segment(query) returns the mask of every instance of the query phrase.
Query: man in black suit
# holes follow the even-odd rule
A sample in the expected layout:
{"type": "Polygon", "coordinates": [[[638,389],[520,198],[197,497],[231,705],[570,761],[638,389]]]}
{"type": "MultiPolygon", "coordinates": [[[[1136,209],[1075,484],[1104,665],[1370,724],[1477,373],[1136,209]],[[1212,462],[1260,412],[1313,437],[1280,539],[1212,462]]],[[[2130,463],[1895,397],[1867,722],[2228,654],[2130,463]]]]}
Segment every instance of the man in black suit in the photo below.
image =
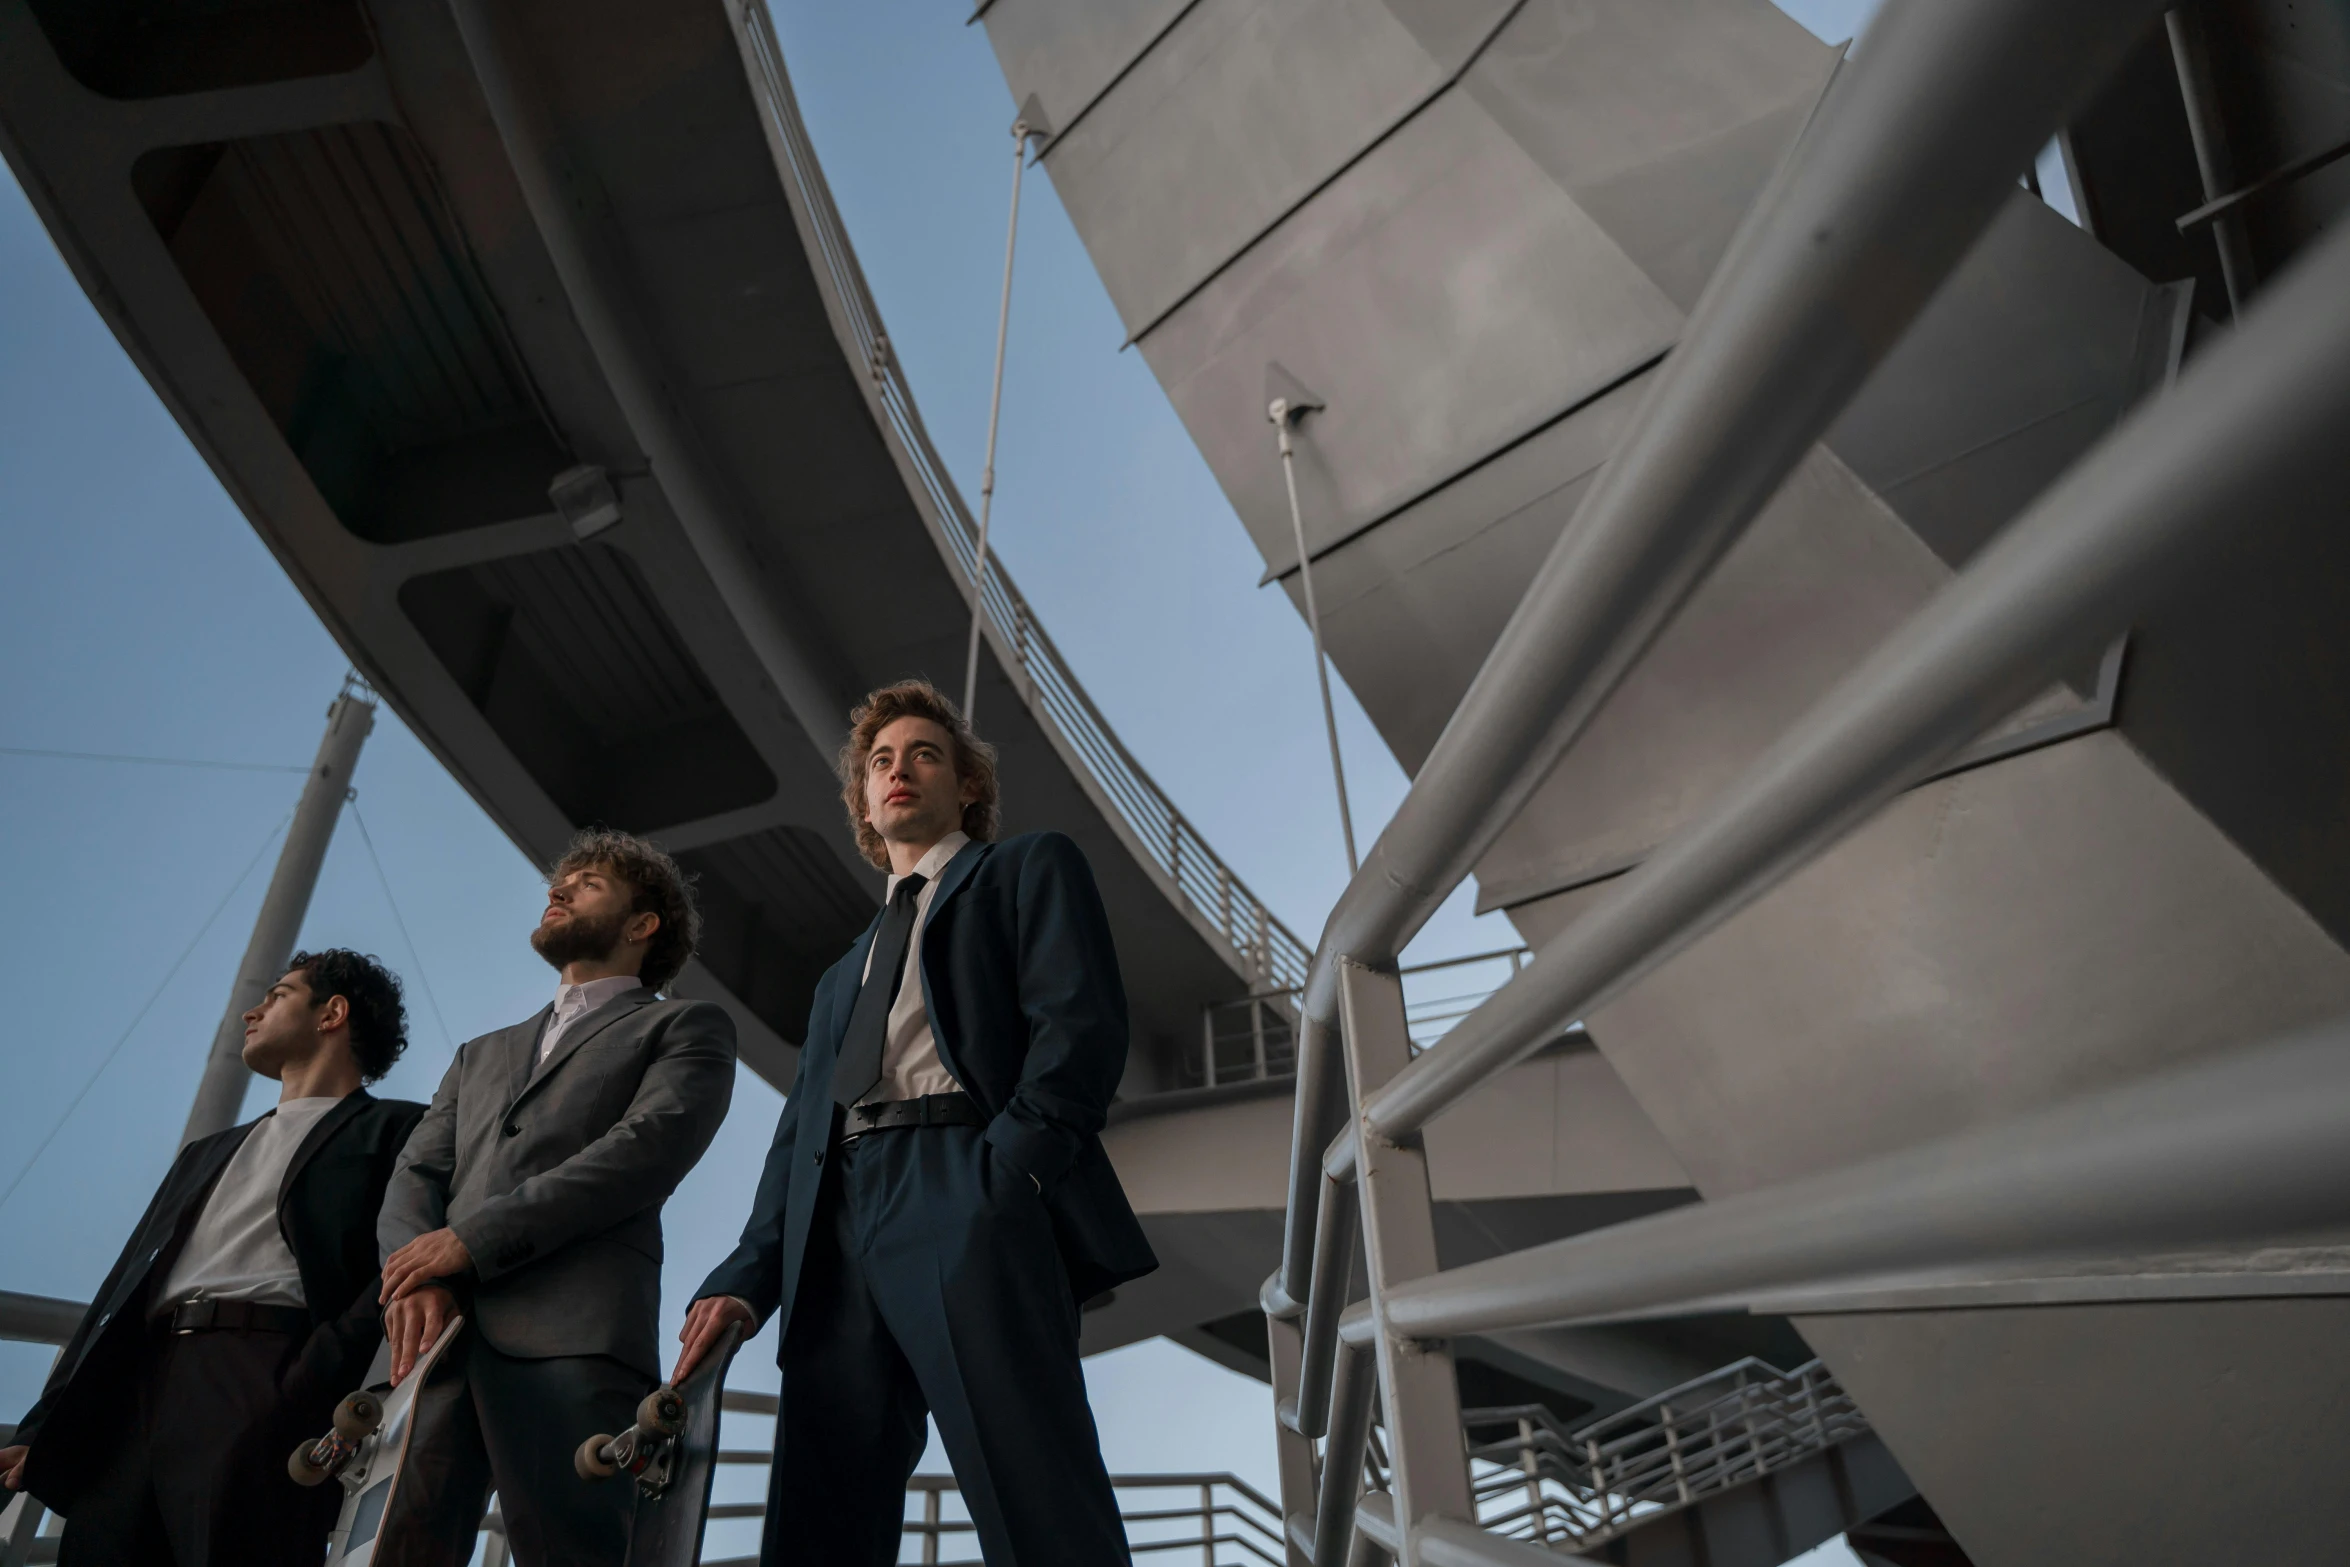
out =
{"type": "Polygon", "coordinates": [[[658,846],[616,831],[582,832],[555,868],[532,946],[560,975],[554,1002],[520,1023],[465,1043],[401,1156],[378,1223],[394,1380],[404,1379],[454,1311],[469,1320],[418,1396],[410,1457],[372,1557],[375,1567],[458,1567],[472,1560],[486,1493],[494,1484],[515,1558],[524,1567],[620,1567],[627,1548],[634,1487],[582,1484],[571,1455],[585,1435],[622,1430],[657,1379],[663,1205],[723,1123],[734,1083],[736,1046],[732,1017],[712,1002],[659,997],[692,955],[699,922],[685,875],[658,846]]]}
{"type": "Polygon", "coordinates": [[[279,1106],[257,1119],[183,1147],[0,1463],[8,1490],[26,1490],[68,1519],[57,1560],[89,1567],[313,1567],[323,1556],[342,1492],[297,1487],[285,1460],[299,1440],[323,1433],[341,1396],[360,1387],[382,1338],[374,1225],[394,1163],[424,1106],[374,1098],[361,1085],[382,1077],[406,1046],[399,982],[372,959],[344,949],[296,954],[287,972],[245,1017],[244,1063],[282,1085],[279,1106]]]}
{"type": "Polygon", "coordinates": [[[875,691],[858,710],[841,760],[845,805],[866,857],[891,874],[884,912],[818,985],[799,1069],[737,1250],[709,1276],[688,1315],[677,1381],[729,1325],[783,1314],[778,1355],[783,1377],[761,1563],[875,1567],[898,1561],[905,1483],[925,1446],[924,1413],[934,1415],[989,1562],[1106,1567],[1129,1557],[1086,1396],[1078,1352],[1080,1302],[1157,1266],[1098,1139],[1128,1048],[1125,1002],[1107,919],[1085,858],[1067,837],[1049,832],[997,842],[994,754],[926,681],[875,691]]]}

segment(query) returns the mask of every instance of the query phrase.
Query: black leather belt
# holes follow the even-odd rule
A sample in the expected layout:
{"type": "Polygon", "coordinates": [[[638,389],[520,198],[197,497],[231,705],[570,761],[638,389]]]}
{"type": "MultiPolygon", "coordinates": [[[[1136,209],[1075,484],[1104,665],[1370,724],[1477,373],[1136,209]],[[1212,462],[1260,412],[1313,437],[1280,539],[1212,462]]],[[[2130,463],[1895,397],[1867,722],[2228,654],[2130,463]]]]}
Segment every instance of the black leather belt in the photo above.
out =
{"type": "Polygon", "coordinates": [[[304,1308],[198,1298],[169,1307],[158,1318],[158,1326],[174,1335],[216,1330],[259,1331],[306,1335],[313,1325],[310,1313],[304,1308]]]}
{"type": "Polygon", "coordinates": [[[986,1125],[986,1119],[971,1096],[958,1091],[894,1101],[868,1102],[848,1108],[835,1144],[846,1143],[870,1132],[907,1127],[959,1125],[978,1127],[986,1125]]]}

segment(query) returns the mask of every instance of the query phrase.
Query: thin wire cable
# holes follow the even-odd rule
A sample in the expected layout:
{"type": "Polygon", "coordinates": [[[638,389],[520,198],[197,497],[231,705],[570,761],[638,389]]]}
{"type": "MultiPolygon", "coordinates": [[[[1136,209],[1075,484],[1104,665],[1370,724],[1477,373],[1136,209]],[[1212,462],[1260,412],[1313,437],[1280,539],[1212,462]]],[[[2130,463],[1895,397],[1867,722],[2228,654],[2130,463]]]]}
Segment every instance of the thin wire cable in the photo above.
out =
{"type": "Polygon", "coordinates": [[[0,754],[26,757],[163,766],[171,766],[213,770],[300,774],[308,772],[308,767],[288,764],[265,764],[182,758],[145,756],[9,746],[0,746],[0,754]]]}
{"type": "Polygon", "coordinates": [[[0,1191],[0,1207],[4,1207],[141,1024],[193,953],[257,868],[272,845],[292,821],[294,813],[290,811],[270,831],[233,884],[215,906],[132,1019],[95,1068],[4,1191],[0,1191]]]}
{"type": "Polygon", "coordinates": [[[1350,876],[1359,869],[1359,863],[1319,617],[1309,553],[1307,548],[1295,478],[1291,423],[1304,410],[1291,408],[1285,399],[1273,402],[1268,413],[1275,427],[1297,552],[1300,578],[1325,722],[1341,824],[1350,876]]]}
{"type": "Polygon", "coordinates": [[[1025,119],[1016,119],[1011,129],[1015,147],[1015,161],[985,459],[982,474],[979,525],[973,573],[971,615],[963,697],[963,717],[970,723],[975,706],[977,670],[982,626],[985,615],[985,591],[997,443],[1019,211],[1028,137],[1033,134],[1025,119]]]}
{"type": "Polygon", "coordinates": [[[418,980],[445,1043],[454,1050],[453,1037],[447,1027],[420,955],[399,908],[370,832],[359,810],[357,792],[354,788],[347,798],[351,816],[357,826],[408,953],[418,980]]]}

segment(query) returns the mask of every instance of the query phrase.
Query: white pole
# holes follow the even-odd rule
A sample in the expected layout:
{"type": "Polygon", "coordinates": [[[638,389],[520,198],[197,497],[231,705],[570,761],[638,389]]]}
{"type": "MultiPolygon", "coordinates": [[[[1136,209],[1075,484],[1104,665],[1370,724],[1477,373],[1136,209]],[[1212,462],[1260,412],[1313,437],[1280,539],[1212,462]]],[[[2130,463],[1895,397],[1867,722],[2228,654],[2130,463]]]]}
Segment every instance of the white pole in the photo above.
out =
{"type": "Polygon", "coordinates": [[[1350,875],[1359,868],[1357,852],[1314,587],[1295,478],[1291,425],[1305,410],[1292,407],[1287,399],[1276,399],[1269,405],[1268,416],[1275,425],[1288,500],[1303,594],[1327,734],[1343,836],[1350,875]]]}
{"type": "Polygon", "coordinates": [[[242,1062],[243,1016],[281,975],[298,937],[362,747],[376,713],[372,692],[355,677],[349,677],[328,712],[327,728],[295,812],[214,1039],[184,1132],[183,1145],[237,1123],[251,1075],[242,1062]]]}
{"type": "Polygon", "coordinates": [[[1025,116],[1015,120],[1010,130],[1016,147],[985,458],[982,476],[979,526],[971,590],[971,614],[962,707],[966,722],[971,721],[975,705],[977,667],[985,608],[984,589],[988,557],[995,464],[1019,211],[1028,137],[1035,134],[1025,116]]]}

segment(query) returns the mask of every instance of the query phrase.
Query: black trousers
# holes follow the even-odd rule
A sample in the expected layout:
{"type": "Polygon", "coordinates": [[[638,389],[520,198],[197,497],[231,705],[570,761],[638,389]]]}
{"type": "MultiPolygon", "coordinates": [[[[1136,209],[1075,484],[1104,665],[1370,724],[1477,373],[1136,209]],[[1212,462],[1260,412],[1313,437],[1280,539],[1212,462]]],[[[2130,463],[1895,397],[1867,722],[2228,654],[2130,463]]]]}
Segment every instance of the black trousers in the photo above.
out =
{"type": "Polygon", "coordinates": [[[975,1127],[910,1127],[869,1134],[830,1153],[791,1317],[778,1353],[783,1383],[761,1558],[763,1567],[878,1567],[899,1561],[906,1482],[922,1454],[925,1412],[934,1416],[990,1567],[1107,1567],[1130,1560],[1086,1395],[1078,1353],[1079,1316],[1044,1207],[1028,1177],[997,1156],[975,1127]]]}
{"type": "Polygon", "coordinates": [[[282,1387],[303,1342],[295,1333],[210,1329],[184,1335],[152,1334],[141,1348],[135,1408],[123,1410],[121,1439],[67,1521],[57,1560],[66,1567],[318,1567],[343,1496],[340,1487],[302,1488],[287,1477],[286,1458],[298,1442],[326,1430],[337,1394],[327,1390],[288,1397],[282,1387]]]}
{"type": "Polygon", "coordinates": [[[461,1567],[472,1560],[487,1495],[492,1485],[518,1567],[623,1567],[636,1492],[625,1476],[591,1483],[577,1477],[571,1455],[587,1435],[623,1431],[652,1382],[643,1374],[603,1356],[520,1359],[503,1355],[468,1329],[449,1346],[419,1395],[409,1457],[372,1560],[377,1567],[461,1567]]]}

